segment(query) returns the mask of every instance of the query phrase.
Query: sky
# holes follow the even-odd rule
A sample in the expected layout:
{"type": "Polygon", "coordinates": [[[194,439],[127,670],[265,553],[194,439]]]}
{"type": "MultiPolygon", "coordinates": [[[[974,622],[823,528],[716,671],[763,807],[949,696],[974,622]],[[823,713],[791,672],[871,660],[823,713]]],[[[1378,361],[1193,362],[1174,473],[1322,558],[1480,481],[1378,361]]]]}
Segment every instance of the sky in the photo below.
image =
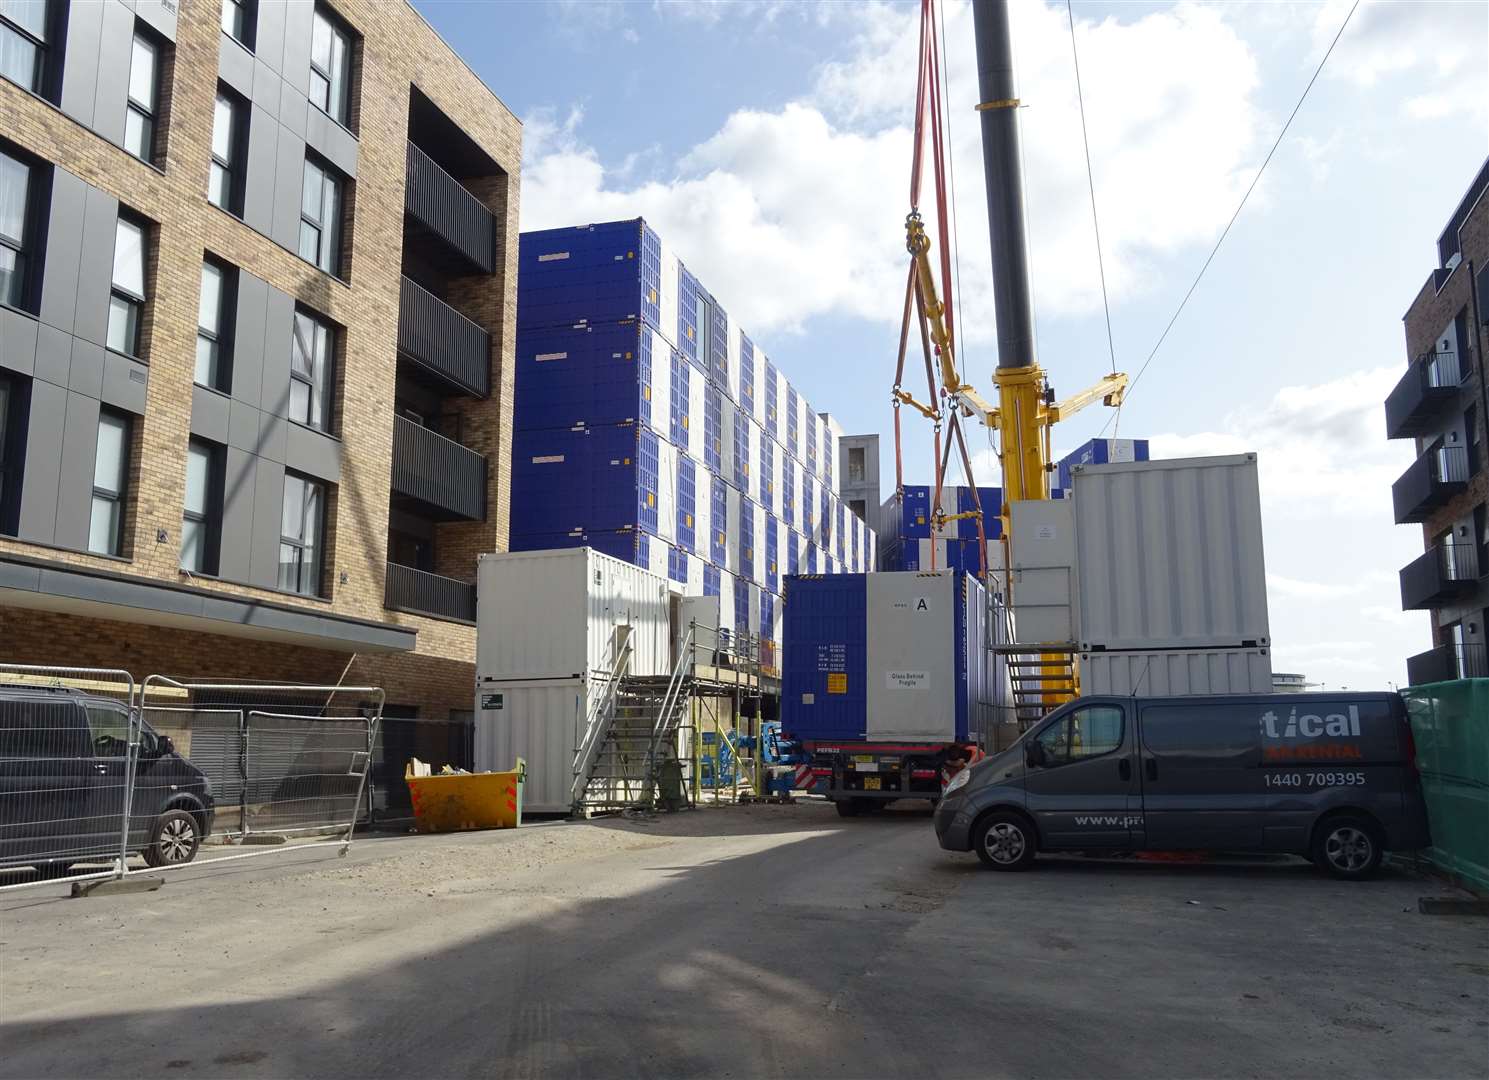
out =
{"type": "MultiPolygon", "coordinates": [[[[1413,459],[1411,443],[1384,439],[1383,401],[1407,363],[1401,318],[1436,264],[1436,239],[1489,151],[1489,5],[1477,0],[1363,1],[1229,237],[1121,411],[1118,435],[1150,438],[1155,458],[1255,451],[1259,455],[1274,666],[1330,688],[1376,689],[1404,681],[1406,657],[1431,646],[1427,613],[1401,613],[1397,571],[1423,550],[1419,527],[1392,524],[1390,485],[1413,459]]],[[[918,4],[747,0],[413,1],[525,125],[520,219],[524,230],[645,216],[817,409],[834,413],[850,433],[880,432],[886,496],[893,485],[890,391],[903,295],[918,4]]],[[[1142,368],[1350,8],[1350,1],[1185,3],[1072,3],[1118,371],[1142,368]]],[[[1013,11],[1039,359],[1062,397],[1110,370],[1066,5],[1016,0],[1013,11]]],[[[961,364],[965,377],[991,394],[995,331],[970,10],[965,0],[943,0],[961,364]]],[[[1095,407],[1055,429],[1057,457],[1109,427],[1111,411],[1095,407]]],[[[906,423],[906,483],[930,481],[929,428],[906,423]]],[[[999,482],[984,441],[973,470],[980,485],[999,482]]]]}

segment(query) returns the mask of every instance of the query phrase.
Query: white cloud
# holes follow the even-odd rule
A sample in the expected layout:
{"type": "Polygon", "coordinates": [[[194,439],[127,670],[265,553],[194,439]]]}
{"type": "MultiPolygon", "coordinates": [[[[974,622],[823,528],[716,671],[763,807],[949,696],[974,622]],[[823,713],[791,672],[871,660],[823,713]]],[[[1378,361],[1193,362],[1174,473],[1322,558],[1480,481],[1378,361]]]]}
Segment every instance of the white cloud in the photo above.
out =
{"type": "MultiPolygon", "coordinates": [[[[1445,81],[1460,73],[1482,69],[1485,40],[1489,33],[1489,6],[1469,0],[1368,0],[1360,5],[1335,50],[1326,70],[1331,78],[1369,87],[1392,75],[1411,72],[1445,81]]],[[[1313,53],[1308,62],[1315,65],[1335,36],[1354,0],[1329,0],[1316,8],[1312,31],[1313,53]]]]}
{"type": "MultiPolygon", "coordinates": [[[[753,333],[797,329],[811,316],[830,314],[896,322],[904,277],[903,220],[907,207],[917,12],[911,5],[824,5],[847,29],[848,59],[819,67],[811,95],[775,110],[737,110],[717,131],[644,181],[625,177],[584,143],[580,126],[529,137],[523,180],[524,229],[640,215],[653,219],[689,265],[753,333]]],[[[1151,285],[1153,262],[1187,245],[1213,237],[1232,209],[1248,174],[1257,136],[1256,65],[1249,49],[1216,10],[1188,5],[1130,20],[1078,21],[1109,287],[1120,298],[1151,285]]],[[[1100,301],[1064,7],[1026,3],[1016,8],[1029,208],[1037,302],[1044,313],[1093,312],[1100,301]]],[[[967,312],[992,311],[979,129],[970,105],[978,100],[968,4],[946,4],[951,132],[960,246],[968,248],[960,294],[967,312]]],[[[966,340],[987,341],[995,330],[989,314],[963,320],[966,340]]],[[[716,6],[691,4],[659,9],[692,19],[722,17],[716,6]]],[[[774,5],[759,4],[756,18],[772,19],[774,5]]]]}

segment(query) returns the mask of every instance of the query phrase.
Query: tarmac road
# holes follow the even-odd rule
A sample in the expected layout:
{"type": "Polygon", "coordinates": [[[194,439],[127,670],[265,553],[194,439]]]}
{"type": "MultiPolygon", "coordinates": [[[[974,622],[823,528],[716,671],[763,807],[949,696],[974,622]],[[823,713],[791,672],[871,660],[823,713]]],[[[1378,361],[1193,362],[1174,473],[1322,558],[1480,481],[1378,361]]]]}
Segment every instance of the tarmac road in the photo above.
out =
{"type": "Polygon", "coordinates": [[[1420,916],[1416,898],[1451,891],[1398,873],[1364,885],[1333,882],[1295,860],[1179,865],[1046,858],[1026,875],[996,875],[936,847],[928,816],[902,812],[841,821],[823,804],[705,810],[642,823],[618,821],[455,836],[359,841],[346,861],[314,847],[182,873],[157,893],[65,900],[60,885],[0,895],[0,1077],[130,1076],[920,1077],[1481,1076],[1489,1072],[1489,919],[1420,916]]]}

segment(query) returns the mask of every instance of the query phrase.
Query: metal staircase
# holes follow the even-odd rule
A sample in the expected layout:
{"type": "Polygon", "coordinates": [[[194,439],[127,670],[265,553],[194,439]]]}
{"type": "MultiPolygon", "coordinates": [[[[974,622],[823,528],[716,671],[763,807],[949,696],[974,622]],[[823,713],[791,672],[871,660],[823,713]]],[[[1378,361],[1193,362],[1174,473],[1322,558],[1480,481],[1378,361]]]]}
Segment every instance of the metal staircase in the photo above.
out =
{"type": "Polygon", "coordinates": [[[1076,696],[1077,690],[1074,652],[1047,646],[1037,647],[1038,651],[1028,651],[1030,646],[1010,646],[999,650],[1004,652],[1012,687],[1015,716],[1021,727],[1040,719],[1053,709],[1076,696]]]}

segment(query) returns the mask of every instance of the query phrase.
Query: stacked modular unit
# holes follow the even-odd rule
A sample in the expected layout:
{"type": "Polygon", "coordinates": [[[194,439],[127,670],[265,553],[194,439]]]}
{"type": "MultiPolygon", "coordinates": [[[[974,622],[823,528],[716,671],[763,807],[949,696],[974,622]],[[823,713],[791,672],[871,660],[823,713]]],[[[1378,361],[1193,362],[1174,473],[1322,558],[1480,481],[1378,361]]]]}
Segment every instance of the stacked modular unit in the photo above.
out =
{"type": "Polygon", "coordinates": [[[791,577],[787,583],[781,710],[783,730],[812,744],[854,741],[937,743],[989,733],[1009,701],[1006,674],[990,647],[996,640],[996,619],[980,582],[964,571],[791,577]]]}
{"type": "MultiPolygon", "coordinates": [[[[939,528],[934,525],[933,489],[926,485],[907,485],[902,492],[891,495],[880,508],[878,564],[882,571],[962,570],[978,576],[982,570],[976,518],[964,518],[946,521],[939,528]]],[[[940,507],[946,516],[981,510],[989,565],[995,569],[1001,566],[1001,489],[994,487],[982,487],[974,488],[948,485],[942,488],[940,507]]]]}
{"type": "Polygon", "coordinates": [[[1149,443],[1147,439],[1094,439],[1088,441],[1058,462],[1056,468],[1055,485],[1051,495],[1058,498],[1071,490],[1071,471],[1074,466],[1081,465],[1145,462],[1150,460],[1149,443]]]}
{"type": "Polygon", "coordinates": [[[516,552],[587,546],[645,568],[685,596],[717,596],[724,625],[781,642],[782,582],[789,572],[838,573],[870,569],[875,535],[842,507],[833,471],[841,429],[830,416],[818,413],[649,226],[638,219],[523,234],[520,241],[510,548],[516,552]]]}
{"type": "Polygon", "coordinates": [[[628,671],[640,675],[666,675],[672,668],[668,587],[663,577],[588,547],[570,549],[481,555],[478,567],[475,764],[477,771],[510,770],[519,756],[528,762],[523,806],[534,812],[567,812],[572,805],[576,748],[612,668],[619,636],[628,638],[631,654],[628,671]]]}

